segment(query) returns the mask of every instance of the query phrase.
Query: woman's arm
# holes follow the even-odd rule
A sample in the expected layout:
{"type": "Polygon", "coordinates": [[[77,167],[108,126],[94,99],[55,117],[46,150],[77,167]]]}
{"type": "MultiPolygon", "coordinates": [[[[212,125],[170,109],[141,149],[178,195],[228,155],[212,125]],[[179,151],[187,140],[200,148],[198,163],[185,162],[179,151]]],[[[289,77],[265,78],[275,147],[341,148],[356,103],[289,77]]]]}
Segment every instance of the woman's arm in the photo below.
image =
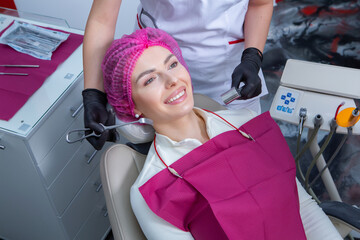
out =
{"type": "Polygon", "coordinates": [[[104,91],[101,67],[101,63],[108,48],[114,38],[116,23],[122,0],[94,0],[91,9],[86,25],[83,46],[83,60],[84,82],[84,88],[93,88],[104,91]]]}
{"type": "Polygon", "coordinates": [[[247,12],[245,18],[244,28],[245,44],[245,48],[253,47],[258,49],[263,52],[267,37],[272,16],[273,10],[273,0],[250,0],[249,3],[247,12]]]}
{"type": "Polygon", "coordinates": [[[322,210],[319,206],[304,189],[298,180],[296,179],[299,197],[300,205],[300,213],[304,228],[306,236],[308,240],[317,240],[321,239],[332,240],[342,240],[342,238],[326,214],[322,210]]]}

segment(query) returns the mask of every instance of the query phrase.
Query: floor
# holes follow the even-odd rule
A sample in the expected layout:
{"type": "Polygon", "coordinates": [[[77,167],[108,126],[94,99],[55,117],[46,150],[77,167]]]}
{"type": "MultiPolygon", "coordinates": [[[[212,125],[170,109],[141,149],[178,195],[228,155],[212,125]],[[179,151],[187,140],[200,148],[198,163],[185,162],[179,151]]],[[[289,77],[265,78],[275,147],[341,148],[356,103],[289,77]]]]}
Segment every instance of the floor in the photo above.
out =
{"type": "MultiPolygon", "coordinates": [[[[262,111],[269,110],[278,86],[287,59],[296,59],[341,66],[360,69],[360,0],[278,0],[275,7],[267,43],[264,52],[263,70],[269,92],[269,94],[261,99],[262,111]]],[[[354,205],[360,206],[360,136],[350,136],[330,167],[331,172],[344,202],[354,205]]],[[[295,126],[282,122],[278,122],[292,151],[295,152],[297,130],[295,126]]],[[[335,135],[324,153],[325,160],[330,157],[343,136],[335,135]]],[[[321,201],[329,199],[321,181],[319,179],[314,186],[314,190],[321,201]]],[[[312,158],[308,152],[301,161],[304,168],[312,158]]],[[[111,232],[106,240],[113,240],[111,232]]],[[[316,169],[312,174],[316,175],[316,169]]],[[[327,132],[321,135],[326,136],[327,132]]]]}

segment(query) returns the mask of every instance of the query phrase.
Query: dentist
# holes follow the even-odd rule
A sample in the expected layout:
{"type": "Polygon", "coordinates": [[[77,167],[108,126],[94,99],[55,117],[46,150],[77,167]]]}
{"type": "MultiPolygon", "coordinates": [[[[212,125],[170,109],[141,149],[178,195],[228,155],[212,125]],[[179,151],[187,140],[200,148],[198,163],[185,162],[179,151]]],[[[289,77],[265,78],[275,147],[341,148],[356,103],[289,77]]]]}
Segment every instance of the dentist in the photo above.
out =
{"type": "MultiPolygon", "coordinates": [[[[248,108],[260,113],[260,97],[267,94],[267,90],[261,69],[262,55],[268,32],[273,10],[273,0],[268,0],[140,0],[137,16],[137,29],[149,27],[162,29],[171,35],[178,43],[182,51],[184,59],[188,64],[195,93],[200,93],[208,96],[221,103],[220,95],[233,87],[239,88],[242,82],[241,100],[234,101],[226,107],[233,109],[248,108]]],[[[106,109],[106,95],[104,91],[101,63],[107,49],[110,45],[114,38],[116,23],[122,0],[94,0],[86,25],[83,48],[84,77],[85,81],[83,94],[84,110],[84,120],[85,126],[102,133],[102,137],[89,139],[90,143],[97,149],[101,149],[106,141],[114,141],[114,133],[103,130],[99,123],[107,123],[111,117],[106,109]]]]}

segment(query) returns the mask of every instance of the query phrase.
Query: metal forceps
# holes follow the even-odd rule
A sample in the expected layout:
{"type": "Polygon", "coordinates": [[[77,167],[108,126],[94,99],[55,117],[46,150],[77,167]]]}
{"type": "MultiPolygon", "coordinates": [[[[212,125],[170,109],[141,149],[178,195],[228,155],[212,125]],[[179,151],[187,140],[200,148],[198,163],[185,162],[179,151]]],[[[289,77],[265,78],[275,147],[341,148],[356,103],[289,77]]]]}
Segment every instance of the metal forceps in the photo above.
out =
{"type": "MultiPolygon", "coordinates": [[[[85,135],[87,134],[84,132],[91,130],[90,128],[85,128],[81,129],[76,129],[69,131],[66,135],[66,141],[69,143],[74,143],[80,141],[89,137],[100,137],[101,135],[101,133],[98,134],[94,131],[89,134],[85,135]],[[77,138],[73,137],[70,136],[74,135],[74,134],[80,137],[77,138]]],[[[116,128],[125,126],[130,124],[139,123],[151,125],[153,124],[153,121],[150,119],[144,118],[140,118],[139,120],[116,125],[106,126],[101,123],[98,123],[103,127],[103,131],[114,129],[116,128]]]]}

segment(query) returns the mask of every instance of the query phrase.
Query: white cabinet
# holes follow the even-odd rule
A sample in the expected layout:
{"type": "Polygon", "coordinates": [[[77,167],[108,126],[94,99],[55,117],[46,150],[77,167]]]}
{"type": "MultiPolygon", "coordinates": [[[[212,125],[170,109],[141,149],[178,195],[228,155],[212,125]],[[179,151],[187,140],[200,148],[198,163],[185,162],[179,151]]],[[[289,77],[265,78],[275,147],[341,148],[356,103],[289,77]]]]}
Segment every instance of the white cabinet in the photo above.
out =
{"type": "MultiPolygon", "coordinates": [[[[102,191],[99,172],[99,163],[102,151],[97,151],[86,141],[70,144],[66,143],[65,136],[68,131],[77,128],[83,128],[83,116],[81,92],[83,88],[81,45],[45,82],[41,87],[16,114],[10,121],[0,121],[0,239],[13,240],[34,239],[38,240],[75,239],[97,240],[104,238],[110,229],[110,225],[107,215],[104,196],[102,191]]],[[[15,17],[0,15],[1,19],[0,30],[15,17]]],[[[103,149],[108,148],[108,144],[103,149]]]]}

